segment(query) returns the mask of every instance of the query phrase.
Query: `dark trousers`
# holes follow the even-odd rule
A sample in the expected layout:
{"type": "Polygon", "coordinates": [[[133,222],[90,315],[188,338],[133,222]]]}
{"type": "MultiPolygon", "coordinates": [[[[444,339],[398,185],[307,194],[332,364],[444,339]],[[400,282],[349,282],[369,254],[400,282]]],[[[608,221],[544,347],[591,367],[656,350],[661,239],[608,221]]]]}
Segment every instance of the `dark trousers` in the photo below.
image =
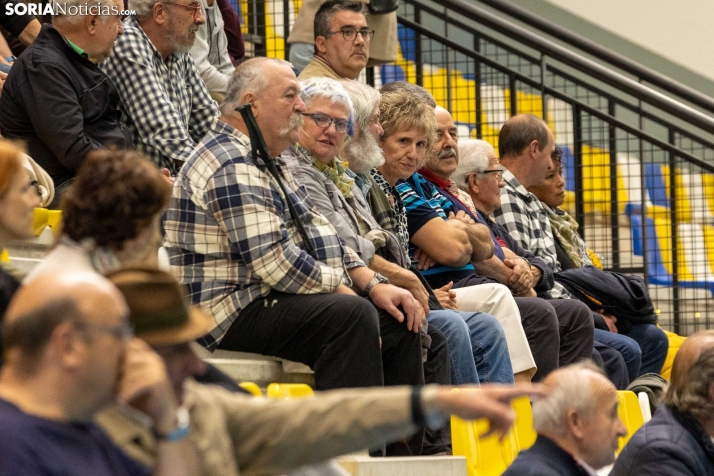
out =
{"type": "Polygon", "coordinates": [[[544,299],[533,297],[514,297],[515,301],[520,312],[522,325],[532,354],[537,367],[537,370],[531,380],[537,383],[559,367],[560,341],[560,331],[558,318],[552,305],[544,299]]]}
{"type": "MultiPolygon", "coordinates": [[[[451,374],[448,345],[445,335],[433,326],[429,326],[428,333],[432,340],[431,345],[427,353],[427,360],[423,366],[424,370],[425,384],[451,385],[451,374]]],[[[447,423],[444,428],[434,430],[427,428],[425,430],[424,441],[421,455],[431,455],[439,453],[443,453],[451,450],[451,439],[450,424],[447,423]]]]}
{"type": "Polygon", "coordinates": [[[604,370],[608,378],[618,390],[625,390],[630,381],[625,360],[620,352],[611,347],[595,341],[592,353],[592,360],[600,367],[604,370]]]}
{"type": "Polygon", "coordinates": [[[554,309],[558,319],[560,335],[560,342],[559,365],[562,367],[585,359],[589,360],[592,356],[594,325],[591,313],[588,307],[579,301],[568,299],[556,299],[547,301],[554,309]]]}
{"type": "MultiPolygon", "coordinates": [[[[315,386],[317,390],[340,388],[401,385],[420,386],[424,384],[420,334],[412,332],[385,311],[376,309],[369,300],[357,296],[333,294],[297,295],[272,291],[267,297],[256,300],[242,310],[218,346],[221,349],[257,353],[304,363],[312,368],[315,374],[315,386]]],[[[421,454],[423,429],[407,442],[387,445],[387,456],[421,454]]],[[[448,352],[444,356],[448,371],[448,352]]]]}
{"type": "Polygon", "coordinates": [[[423,385],[424,380],[421,356],[421,335],[409,331],[386,312],[377,310],[368,300],[355,296],[334,294],[294,295],[273,291],[265,299],[258,299],[242,310],[218,346],[221,349],[256,353],[301,362],[311,367],[315,373],[315,385],[317,390],[388,385],[423,385]]]}

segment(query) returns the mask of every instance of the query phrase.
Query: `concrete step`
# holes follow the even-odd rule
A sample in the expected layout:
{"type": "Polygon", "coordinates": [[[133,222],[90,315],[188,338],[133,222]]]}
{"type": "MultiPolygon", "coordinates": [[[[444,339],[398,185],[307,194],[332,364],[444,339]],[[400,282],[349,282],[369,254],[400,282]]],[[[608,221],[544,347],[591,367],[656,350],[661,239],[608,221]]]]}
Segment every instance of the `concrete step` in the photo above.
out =
{"type": "Polygon", "coordinates": [[[348,472],[353,476],[467,476],[466,459],[460,456],[438,456],[404,457],[376,458],[359,455],[351,455],[337,458],[337,462],[348,472]]]}
{"type": "Polygon", "coordinates": [[[196,346],[198,355],[209,363],[215,366],[238,382],[247,381],[256,383],[260,388],[265,388],[271,383],[304,383],[314,387],[314,380],[312,371],[305,365],[276,358],[257,354],[219,350],[211,353],[200,346],[196,346]]]}

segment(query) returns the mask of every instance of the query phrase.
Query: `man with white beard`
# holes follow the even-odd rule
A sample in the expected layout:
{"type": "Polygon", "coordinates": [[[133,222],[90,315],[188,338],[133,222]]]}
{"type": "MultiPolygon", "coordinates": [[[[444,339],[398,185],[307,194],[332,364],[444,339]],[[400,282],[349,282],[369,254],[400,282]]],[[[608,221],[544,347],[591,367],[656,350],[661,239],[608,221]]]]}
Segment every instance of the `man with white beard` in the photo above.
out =
{"type": "Polygon", "coordinates": [[[147,155],[161,168],[168,168],[173,176],[191,154],[199,140],[206,134],[214,117],[219,115],[218,105],[212,98],[189,53],[196,38],[196,31],[206,20],[201,10],[201,2],[197,0],[184,3],[166,0],[129,0],[128,8],[136,13],[123,22],[125,32],[115,44],[111,60],[105,61],[101,67],[119,91],[123,120],[131,130],[135,147],[147,155]]]}

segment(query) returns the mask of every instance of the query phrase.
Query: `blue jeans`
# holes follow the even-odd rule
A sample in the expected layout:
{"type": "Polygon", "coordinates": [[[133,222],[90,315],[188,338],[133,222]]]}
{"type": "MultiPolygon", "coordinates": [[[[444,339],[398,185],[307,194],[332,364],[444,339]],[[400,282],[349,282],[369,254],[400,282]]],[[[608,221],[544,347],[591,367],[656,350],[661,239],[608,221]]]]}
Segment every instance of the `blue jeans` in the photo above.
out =
{"type": "Polygon", "coordinates": [[[655,373],[659,374],[666,359],[669,347],[669,341],[665,333],[655,325],[651,324],[639,324],[633,326],[625,335],[636,341],[641,349],[641,359],[642,365],[638,376],[647,373],[655,373]]]}
{"type": "Polygon", "coordinates": [[[637,342],[631,338],[623,335],[600,329],[594,329],[594,340],[602,344],[615,350],[621,354],[624,359],[629,380],[631,382],[640,375],[640,371],[642,366],[642,352],[637,342]]]}
{"type": "Polygon", "coordinates": [[[450,360],[452,372],[452,384],[457,385],[483,382],[500,383],[514,383],[513,373],[504,332],[498,320],[489,314],[478,312],[473,313],[444,310],[442,311],[430,311],[427,317],[427,321],[441,331],[446,337],[449,346],[450,360]]]}

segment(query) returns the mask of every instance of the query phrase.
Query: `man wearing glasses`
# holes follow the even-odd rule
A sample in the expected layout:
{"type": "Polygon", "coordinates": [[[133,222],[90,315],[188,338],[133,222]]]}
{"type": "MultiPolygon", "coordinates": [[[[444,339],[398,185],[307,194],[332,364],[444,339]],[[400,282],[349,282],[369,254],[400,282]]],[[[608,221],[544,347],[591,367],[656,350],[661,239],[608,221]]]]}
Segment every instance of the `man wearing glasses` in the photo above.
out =
{"type": "Polygon", "coordinates": [[[328,0],[318,10],[314,19],[315,52],[313,58],[297,78],[302,81],[315,77],[327,77],[333,79],[355,79],[366,66],[369,59],[370,44],[375,32],[369,28],[363,12],[364,6],[361,2],[348,0],[328,0]]]}
{"type": "MultiPolygon", "coordinates": [[[[313,59],[313,55],[317,53],[316,44],[315,19],[323,16],[324,10],[320,8],[327,1],[323,0],[304,0],[299,10],[298,14],[287,41],[290,47],[289,59],[295,69],[300,73],[313,59]]],[[[369,61],[368,66],[376,66],[387,63],[391,63],[397,60],[397,18],[396,11],[377,14],[370,10],[366,24],[370,29],[374,30],[369,53],[369,61]]],[[[324,33],[337,30],[330,27],[329,23],[322,21],[324,33]]],[[[374,6],[373,2],[362,0],[354,0],[365,5],[369,3],[374,6]]]]}
{"type": "Polygon", "coordinates": [[[167,169],[174,175],[207,131],[213,118],[219,115],[217,104],[213,101],[188,52],[194,43],[197,29],[206,21],[199,0],[129,0],[129,9],[134,11],[136,15],[124,21],[125,34],[115,45],[111,61],[106,62],[101,66],[118,88],[121,98],[125,121],[133,133],[135,146],[150,157],[159,167],[167,169]]]}
{"type": "Polygon", "coordinates": [[[19,290],[10,304],[5,319],[2,337],[5,345],[5,363],[0,374],[0,474],[46,475],[50,474],[135,475],[195,475],[196,454],[188,439],[188,426],[184,423],[168,375],[161,359],[145,342],[133,337],[133,329],[128,320],[128,308],[121,294],[108,280],[93,273],[43,275],[19,290]],[[156,464],[151,470],[129,459],[91,420],[101,408],[118,401],[138,406],[150,417],[153,434],[158,444],[156,464]]]}

